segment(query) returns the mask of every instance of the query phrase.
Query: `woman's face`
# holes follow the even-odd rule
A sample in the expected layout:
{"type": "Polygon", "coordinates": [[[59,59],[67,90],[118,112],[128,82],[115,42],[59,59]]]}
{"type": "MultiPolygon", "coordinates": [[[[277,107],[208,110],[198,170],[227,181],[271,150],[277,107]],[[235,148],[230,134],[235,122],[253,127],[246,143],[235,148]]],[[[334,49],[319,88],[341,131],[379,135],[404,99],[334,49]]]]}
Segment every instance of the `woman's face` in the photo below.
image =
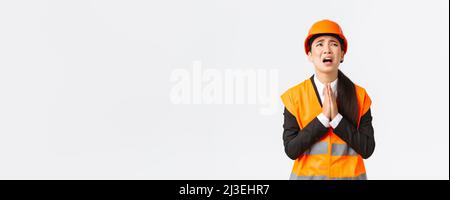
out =
{"type": "Polygon", "coordinates": [[[311,50],[308,54],[308,58],[314,65],[317,70],[323,73],[328,73],[337,71],[340,63],[344,58],[344,54],[342,50],[341,45],[338,40],[334,36],[321,36],[317,38],[312,42],[311,46],[311,50]]]}

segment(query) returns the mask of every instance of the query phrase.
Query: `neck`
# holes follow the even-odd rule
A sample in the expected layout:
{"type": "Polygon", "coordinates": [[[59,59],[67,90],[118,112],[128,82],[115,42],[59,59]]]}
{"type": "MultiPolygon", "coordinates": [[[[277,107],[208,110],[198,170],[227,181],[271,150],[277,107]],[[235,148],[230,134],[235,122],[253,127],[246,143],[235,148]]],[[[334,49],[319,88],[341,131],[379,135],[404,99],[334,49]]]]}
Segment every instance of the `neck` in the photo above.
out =
{"type": "Polygon", "coordinates": [[[336,71],[328,73],[318,72],[320,71],[316,70],[316,75],[319,81],[323,84],[330,83],[337,79],[338,73],[338,71],[336,71]]]}

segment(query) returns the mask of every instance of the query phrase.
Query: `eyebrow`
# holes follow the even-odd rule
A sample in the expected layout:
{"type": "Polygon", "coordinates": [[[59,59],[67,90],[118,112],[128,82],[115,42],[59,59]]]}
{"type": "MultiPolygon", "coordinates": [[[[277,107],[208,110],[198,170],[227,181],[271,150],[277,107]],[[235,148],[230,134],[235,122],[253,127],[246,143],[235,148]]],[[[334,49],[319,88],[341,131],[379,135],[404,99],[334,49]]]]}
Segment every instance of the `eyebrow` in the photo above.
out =
{"type": "MultiPolygon", "coordinates": [[[[318,43],[323,41],[326,39],[321,39],[317,41],[314,43],[318,43]]],[[[331,42],[335,42],[337,43],[339,42],[333,39],[330,39],[331,42]]]]}

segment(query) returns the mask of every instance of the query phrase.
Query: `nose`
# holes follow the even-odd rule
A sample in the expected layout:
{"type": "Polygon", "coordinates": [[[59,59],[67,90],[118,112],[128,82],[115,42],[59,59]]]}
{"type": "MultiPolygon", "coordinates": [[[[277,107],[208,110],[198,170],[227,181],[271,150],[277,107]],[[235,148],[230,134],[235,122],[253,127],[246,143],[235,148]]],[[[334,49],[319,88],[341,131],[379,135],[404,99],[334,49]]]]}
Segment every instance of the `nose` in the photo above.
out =
{"type": "Polygon", "coordinates": [[[323,54],[331,54],[331,50],[330,50],[329,46],[325,45],[325,47],[323,49],[323,54]]]}

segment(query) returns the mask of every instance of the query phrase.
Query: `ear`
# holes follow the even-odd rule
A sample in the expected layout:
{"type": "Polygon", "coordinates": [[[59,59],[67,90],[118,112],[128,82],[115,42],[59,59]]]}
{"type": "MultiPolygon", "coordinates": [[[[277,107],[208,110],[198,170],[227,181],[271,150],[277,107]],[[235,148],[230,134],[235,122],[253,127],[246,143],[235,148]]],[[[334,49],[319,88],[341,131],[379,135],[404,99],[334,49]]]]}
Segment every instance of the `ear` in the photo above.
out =
{"type": "Polygon", "coordinates": [[[340,63],[343,63],[345,54],[342,54],[341,56],[340,63]]]}
{"type": "Polygon", "coordinates": [[[308,60],[311,62],[313,62],[312,54],[310,50],[308,53],[308,60]]]}

